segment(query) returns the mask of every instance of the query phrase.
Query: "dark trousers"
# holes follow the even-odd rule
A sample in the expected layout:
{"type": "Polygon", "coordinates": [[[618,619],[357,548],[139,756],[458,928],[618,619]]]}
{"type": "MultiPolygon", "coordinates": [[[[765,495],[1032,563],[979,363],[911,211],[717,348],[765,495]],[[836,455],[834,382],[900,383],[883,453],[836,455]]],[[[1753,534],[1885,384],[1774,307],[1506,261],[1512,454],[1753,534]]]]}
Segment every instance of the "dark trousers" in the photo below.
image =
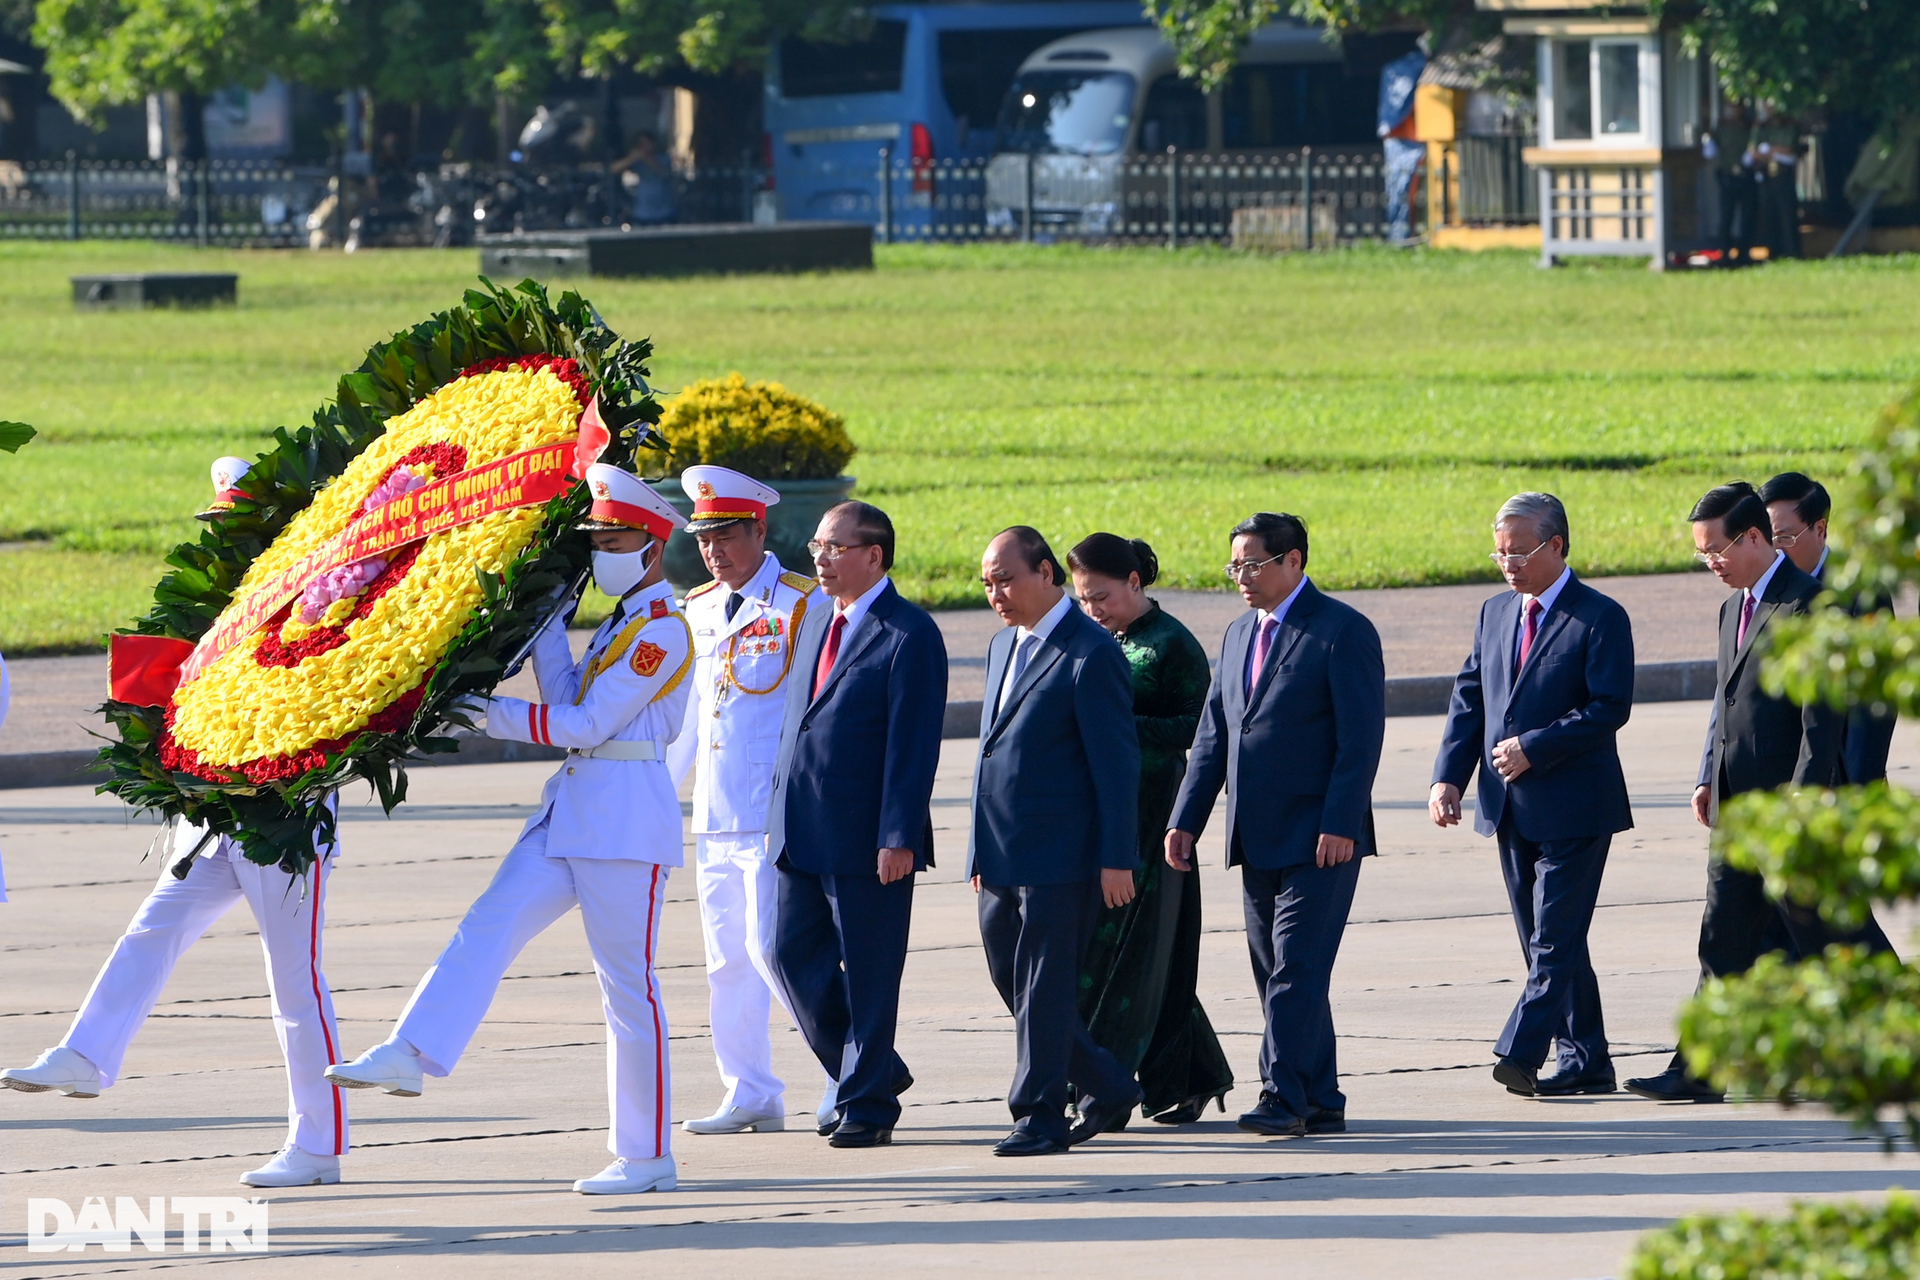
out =
{"type": "Polygon", "coordinates": [[[1723,262],[1728,264],[1749,262],[1757,228],[1759,186],[1751,171],[1743,169],[1736,171],[1716,171],[1720,206],[1718,236],[1723,262]]]}
{"type": "Polygon", "coordinates": [[[1017,1062],[1007,1101],[1017,1128],[1063,1143],[1069,1128],[1065,1116],[1069,1083],[1082,1099],[1108,1100],[1130,1096],[1135,1087],[1132,1077],[1109,1052],[1095,1043],[1077,1009],[1079,966],[1104,904],[1097,881],[1038,886],[982,886],[978,898],[979,924],[992,982],[1016,1021],[1017,1062]]]}
{"type": "Polygon", "coordinates": [[[908,943],[914,876],[881,885],[877,874],[816,875],[793,868],[784,860],[779,864],[772,967],[803,1037],[828,1074],[838,1079],[838,1109],[842,1121],[892,1128],[902,1111],[895,1093],[908,1070],[894,1050],[900,987],[908,943]]]}
{"type": "Polygon", "coordinates": [[[1580,1073],[1604,1067],[1610,1061],[1597,980],[1590,961],[1588,935],[1610,847],[1611,835],[1545,842],[1528,841],[1514,830],[1512,822],[1504,822],[1496,833],[1501,865],[1528,972],[1526,985],[1497,1042],[1496,1053],[1538,1069],[1545,1061],[1551,1043],[1559,1040],[1557,1060],[1560,1071],[1580,1073]]]}
{"type": "Polygon", "coordinates": [[[1346,1101],[1338,1086],[1335,1034],[1329,999],[1331,975],[1358,882],[1359,857],[1337,866],[1321,868],[1309,863],[1270,871],[1242,865],[1245,919],[1254,979],[1264,1005],[1265,1029],[1259,1063],[1265,1098],[1301,1119],[1318,1110],[1344,1111],[1346,1101]]]}

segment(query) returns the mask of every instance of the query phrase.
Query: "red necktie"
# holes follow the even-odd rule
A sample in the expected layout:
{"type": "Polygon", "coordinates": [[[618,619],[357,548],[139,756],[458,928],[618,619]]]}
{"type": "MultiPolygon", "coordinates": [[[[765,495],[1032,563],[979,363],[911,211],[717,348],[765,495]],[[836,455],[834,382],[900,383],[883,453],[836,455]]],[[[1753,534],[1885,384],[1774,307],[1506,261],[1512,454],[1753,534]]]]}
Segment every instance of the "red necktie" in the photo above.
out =
{"type": "Polygon", "coordinates": [[[1737,636],[1736,647],[1743,646],[1746,640],[1750,623],[1755,609],[1755,599],[1751,591],[1745,593],[1745,599],[1742,607],[1737,636]]]}
{"type": "Polygon", "coordinates": [[[1536,598],[1528,602],[1520,645],[1518,666],[1524,666],[1537,633],[1539,616],[1543,610],[1540,601],[1536,598]]]}
{"type": "Polygon", "coordinates": [[[836,612],[817,665],[813,688],[813,697],[817,698],[827,680],[837,658],[846,624],[845,612],[836,612]]]}

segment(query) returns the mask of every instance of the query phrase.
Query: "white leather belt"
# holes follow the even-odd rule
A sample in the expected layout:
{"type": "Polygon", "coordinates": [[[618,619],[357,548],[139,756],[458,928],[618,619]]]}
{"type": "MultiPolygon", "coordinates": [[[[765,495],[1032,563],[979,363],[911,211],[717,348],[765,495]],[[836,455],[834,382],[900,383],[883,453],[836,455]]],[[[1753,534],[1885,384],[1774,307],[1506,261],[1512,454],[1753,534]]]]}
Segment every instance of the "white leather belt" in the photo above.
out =
{"type": "Polygon", "coordinates": [[[590,749],[569,749],[569,756],[625,761],[658,761],[664,759],[663,744],[656,740],[642,740],[634,741],[612,740],[590,749]]]}

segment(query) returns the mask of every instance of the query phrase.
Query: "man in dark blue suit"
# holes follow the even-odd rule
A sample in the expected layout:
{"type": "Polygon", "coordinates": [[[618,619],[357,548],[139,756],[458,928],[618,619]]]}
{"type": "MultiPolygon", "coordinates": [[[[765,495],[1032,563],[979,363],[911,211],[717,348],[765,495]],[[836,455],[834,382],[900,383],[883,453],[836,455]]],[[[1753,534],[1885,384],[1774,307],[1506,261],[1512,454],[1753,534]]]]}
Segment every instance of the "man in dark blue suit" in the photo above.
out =
{"type": "Polygon", "coordinates": [[[820,1126],[837,1148],[888,1145],[901,1109],[896,1096],[913,1082],[894,1049],[900,983],[906,956],[915,873],[933,865],[930,801],[939,755],[947,685],[947,657],[940,630],[925,611],[901,599],[886,574],[893,562],[894,530],[886,514],[864,502],[845,502],[827,511],[809,548],[832,610],[807,615],[793,641],[793,664],[769,811],[769,850],[779,873],[772,967],[808,1045],[837,1084],[837,1121],[820,1126]]]}
{"type": "Polygon", "coordinates": [[[1166,861],[1178,870],[1191,870],[1194,847],[1223,785],[1227,788],[1227,863],[1242,865],[1246,925],[1254,975],[1265,1009],[1261,1100],[1238,1123],[1246,1130],[1282,1138],[1345,1131],[1345,1097],[1340,1093],[1329,994],[1331,975],[1357,883],[1359,858],[1377,852],[1370,797],[1384,738],[1385,684],[1381,642],[1372,623],[1354,609],[1319,592],[1306,577],[1308,542],[1305,524],[1293,515],[1260,512],[1233,529],[1228,574],[1251,609],[1229,625],[1166,838],[1166,861]]]}
{"type": "Polygon", "coordinates": [[[1494,558],[1512,591],[1489,599],[1481,610],[1474,646],[1457,678],[1430,791],[1430,816],[1442,828],[1460,821],[1462,790],[1479,768],[1475,830],[1497,838],[1501,866],[1528,970],[1527,982],[1496,1044],[1495,1080],[1522,1096],[1612,1093],[1617,1088],[1587,939],[1613,834],[1633,826],[1615,735],[1630,715],[1635,675],[1630,619],[1617,603],[1581,582],[1566,565],[1569,531],[1563,504],[1550,494],[1528,492],[1511,498],[1494,520],[1494,558]],[[1544,1079],[1537,1075],[1557,1039],[1557,1073],[1544,1079]]]}
{"type": "Polygon", "coordinates": [[[1133,1077],[1089,1033],[1077,1009],[1079,968],[1103,906],[1117,907],[1133,899],[1137,850],[1139,754],[1129,667],[1115,639],[1078,610],[1062,588],[1067,576],[1042,536],[1031,527],[1015,526],[995,537],[982,560],[982,579],[989,602],[1007,625],[989,644],[979,752],[974,781],[968,873],[977,894],[981,932],[992,981],[1016,1021],[1017,1066],[1007,1100],[1016,1126],[993,1150],[1002,1157],[1053,1154],[1122,1122],[1143,1096],[1133,1077]],[[1079,1092],[1080,1119],[1070,1130],[1065,1113],[1069,1083],[1079,1092]]]}

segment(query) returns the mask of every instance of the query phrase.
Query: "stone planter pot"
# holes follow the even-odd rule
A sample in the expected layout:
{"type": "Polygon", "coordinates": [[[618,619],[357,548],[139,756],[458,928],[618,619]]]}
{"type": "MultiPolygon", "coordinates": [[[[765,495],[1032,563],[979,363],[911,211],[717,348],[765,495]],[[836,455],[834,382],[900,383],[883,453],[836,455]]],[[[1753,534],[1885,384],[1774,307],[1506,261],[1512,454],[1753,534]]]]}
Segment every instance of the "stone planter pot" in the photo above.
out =
{"type": "MultiPolygon", "coordinates": [[[[844,476],[828,479],[766,482],[781,495],[781,501],[769,509],[767,549],[773,552],[785,568],[812,578],[815,572],[806,548],[826,510],[851,496],[856,478],[844,476]]],[[[710,580],[694,536],[680,531],[669,540],[664,568],[669,582],[680,594],[710,580]]],[[[693,504],[677,478],[651,482],[654,489],[690,518],[693,504]]]]}

